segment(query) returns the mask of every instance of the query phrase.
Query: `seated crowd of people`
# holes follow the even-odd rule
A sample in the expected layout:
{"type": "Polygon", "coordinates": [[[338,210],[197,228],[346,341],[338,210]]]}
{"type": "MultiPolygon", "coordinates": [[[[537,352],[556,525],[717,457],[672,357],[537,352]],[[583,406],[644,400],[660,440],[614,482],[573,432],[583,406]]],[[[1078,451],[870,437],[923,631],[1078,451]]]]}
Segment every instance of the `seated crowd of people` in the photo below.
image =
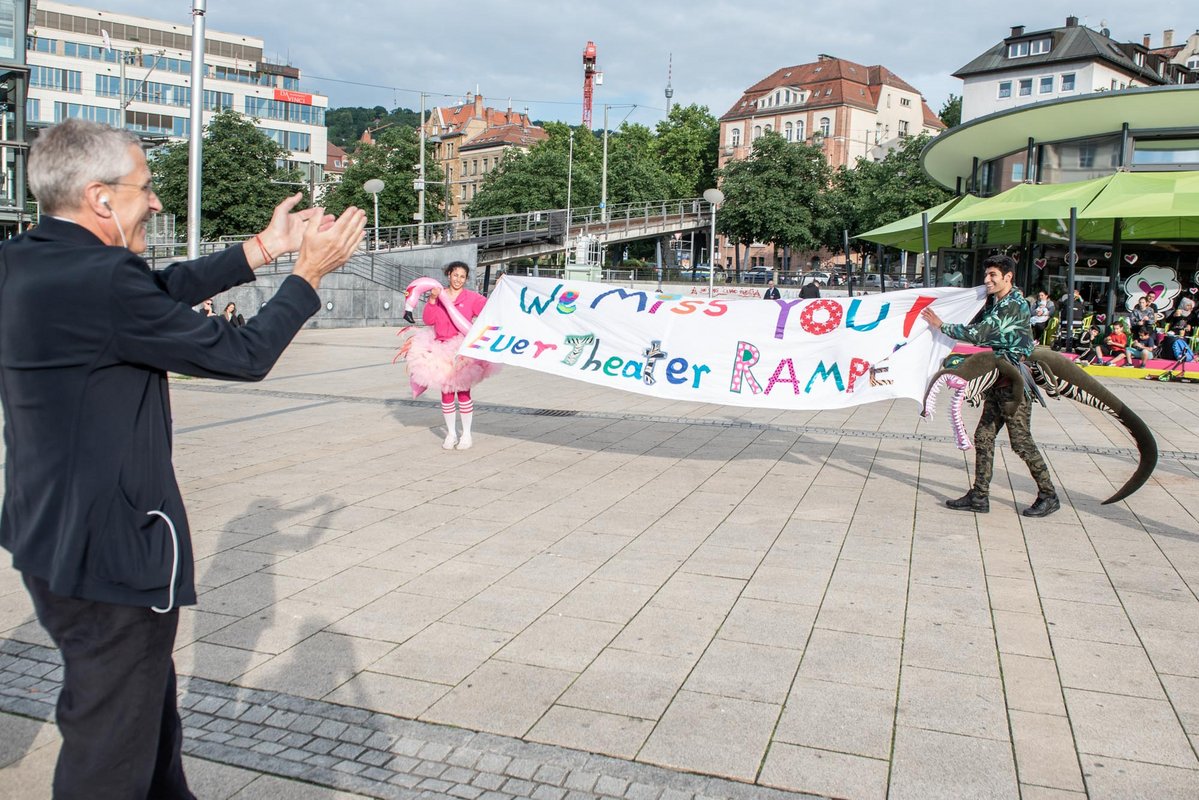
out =
{"type": "Polygon", "coordinates": [[[1141,296],[1132,310],[1124,317],[1118,317],[1105,326],[1101,317],[1090,316],[1077,288],[1071,295],[1061,297],[1056,305],[1045,291],[1039,291],[1030,301],[1034,335],[1040,343],[1051,336],[1050,328],[1055,317],[1059,320],[1059,330],[1065,332],[1068,301],[1073,307],[1073,320],[1077,334],[1072,342],[1061,333],[1052,343],[1055,349],[1066,349],[1072,347],[1081,362],[1117,366],[1145,366],[1151,359],[1162,359],[1174,362],[1189,362],[1195,359],[1191,342],[1199,330],[1199,308],[1191,297],[1183,296],[1172,310],[1162,311],[1155,307],[1153,296],[1141,296]]]}

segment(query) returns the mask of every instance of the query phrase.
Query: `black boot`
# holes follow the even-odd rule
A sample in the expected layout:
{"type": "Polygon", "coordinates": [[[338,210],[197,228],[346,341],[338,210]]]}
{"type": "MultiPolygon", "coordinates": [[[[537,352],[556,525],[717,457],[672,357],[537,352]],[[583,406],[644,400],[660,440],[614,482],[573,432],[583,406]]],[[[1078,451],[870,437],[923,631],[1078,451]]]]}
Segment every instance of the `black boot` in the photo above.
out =
{"type": "Polygon", "coordinates": [[[989,513],[989,497],[981,494],[972,488],[963,497],[955,499],[947,500],[945,504],[949,509],[968,511],[976,513],[989,513]]]}
{"type": "Polygon", "coordinates": [[[1029,517],[1045,517],[1059,510],[1060,508],[1060,503],[1056,494],[1038,494],[1036,500],[1030,507],[1023,510],[1022,515],[1029,517]]]}

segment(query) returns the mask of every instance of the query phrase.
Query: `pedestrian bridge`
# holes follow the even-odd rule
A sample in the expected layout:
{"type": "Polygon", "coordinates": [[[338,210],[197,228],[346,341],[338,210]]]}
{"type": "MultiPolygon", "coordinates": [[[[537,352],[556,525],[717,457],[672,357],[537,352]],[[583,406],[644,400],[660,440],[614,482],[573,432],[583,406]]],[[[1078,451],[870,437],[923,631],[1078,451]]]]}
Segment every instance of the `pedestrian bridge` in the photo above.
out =
{"type": "MultiPolygon", "coordinates": [[[[701,198],[647,201],[610,206],[605,214],[601,207],[544,210],[508,215],[393,227],[367,228],[364,245],[341,270],[392,289],[403,290],[411,280],[425,273],[414,265],[413,254],[472,245],[477,248],[477,264],[486,268],[520,258],[528,258],[565,252],[587,237],[602,247],[696,231],[708,231],[712,223],[713,206],[701,198]]],[[[185,256],[182,245],[150,245],[145,256],[152,266],[160,267],[185,256]]],[[[249,238],[245,236],[222,237],[222,241],[201,243],[201,256],[249,238]]],[[[265,274],[290,271],[293,257],[284,257],[259,272],[265,274]]]]}

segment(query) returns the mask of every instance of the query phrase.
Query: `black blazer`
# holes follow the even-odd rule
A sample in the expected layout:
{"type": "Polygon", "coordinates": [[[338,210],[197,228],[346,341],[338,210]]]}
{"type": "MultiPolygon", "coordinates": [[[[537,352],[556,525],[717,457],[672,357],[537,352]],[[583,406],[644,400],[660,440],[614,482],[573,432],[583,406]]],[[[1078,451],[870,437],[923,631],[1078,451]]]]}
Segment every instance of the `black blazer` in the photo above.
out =
{"type": "Polygon", "coordinates": [[[37,228],[0,246],[0,391],[5,419],[6,489],[0,520],[0,544],[12,553],[14,568],[46,580],[54,594],[112,603],[163,608],[195,602],[192,551],[185,512],[171,462],[172,428],[166,372],[250,382],[263,378],[307,319],[319,309],[319,299],[307,281],[289,276],[272,300],[243,328],[234,328],[221,319],[198,316],[190,307],[233,286],[254,280],[241,246],[157,272],[125,248],[106,246],[84,227],[45,216],[37,228]]]}

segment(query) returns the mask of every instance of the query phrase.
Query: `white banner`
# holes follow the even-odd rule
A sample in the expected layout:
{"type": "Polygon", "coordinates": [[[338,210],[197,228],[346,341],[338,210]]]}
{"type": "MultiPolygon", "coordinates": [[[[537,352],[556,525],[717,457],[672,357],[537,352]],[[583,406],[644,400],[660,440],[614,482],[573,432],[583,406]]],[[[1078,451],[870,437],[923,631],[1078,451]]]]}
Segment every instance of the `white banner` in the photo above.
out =
{"type": "Polygon", "coordinates": [[[919,312],[930,305],[945,322],[969,322],[985,301],[984,287],[916,289],[848,298],[758,300],[694,297],[581,281],[555,280],[505,275],[463,341],[460,355],[538,370],[603,386],[665,398],[720,404],[788,409],[837,408],[896,398],[922,399],[927,383],[955,343],[921,320],[919,312]]]}

